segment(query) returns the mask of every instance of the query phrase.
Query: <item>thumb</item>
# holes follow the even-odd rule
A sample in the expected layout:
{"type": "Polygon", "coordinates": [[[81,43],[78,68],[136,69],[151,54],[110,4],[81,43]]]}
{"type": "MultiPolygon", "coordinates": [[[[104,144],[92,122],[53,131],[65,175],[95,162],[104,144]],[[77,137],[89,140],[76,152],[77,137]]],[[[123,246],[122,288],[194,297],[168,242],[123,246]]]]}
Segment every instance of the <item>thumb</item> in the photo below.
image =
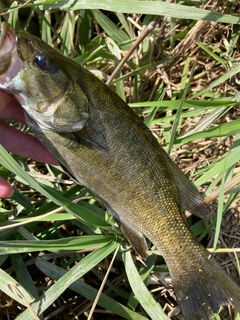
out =
{"type": "Polygon", "coordinates": [[[7,198],[11,196],[12,196],[13,192],[13,190],[10,184],[5,180],[1,177],[0,178],[0,198],[7,198]]]}

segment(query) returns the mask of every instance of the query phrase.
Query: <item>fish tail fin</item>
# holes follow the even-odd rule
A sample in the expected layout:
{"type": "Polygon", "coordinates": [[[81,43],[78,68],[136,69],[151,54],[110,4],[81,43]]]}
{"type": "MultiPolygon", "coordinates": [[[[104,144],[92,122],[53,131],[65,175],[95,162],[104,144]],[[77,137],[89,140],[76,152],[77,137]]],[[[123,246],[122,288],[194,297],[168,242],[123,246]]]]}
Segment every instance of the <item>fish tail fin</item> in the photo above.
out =
{"type": "Polygon", "coordinates": [[[174,287],[180,309],[185,320],[207,320],[212,319],[214,314],[218,313],[220,306],[225,306],[230,305],[234,306],[234,312],[240,316],[240,289],[236,284],[212,257],[210,260],[206,261],[207,267],[205,270],[196,270],[196,273],[187,276],[186,281],[179,280],[179,281],[173,279],[174,287]]]}

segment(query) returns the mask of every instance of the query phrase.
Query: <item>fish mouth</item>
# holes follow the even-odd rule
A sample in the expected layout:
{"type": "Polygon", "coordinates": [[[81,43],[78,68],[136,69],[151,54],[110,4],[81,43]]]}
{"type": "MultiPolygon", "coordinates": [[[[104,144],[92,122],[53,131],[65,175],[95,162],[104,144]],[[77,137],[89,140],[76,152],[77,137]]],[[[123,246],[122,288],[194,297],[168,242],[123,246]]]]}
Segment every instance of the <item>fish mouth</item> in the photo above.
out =
{"type": "Polygon", "coordinates": [[[0,26],[0,88],[4,88],[6,89],[9,84],[12,80],[15,77],[22,67],[22,62],[21,62],[17,53],[18,49],[17,42],[17,36],[15,31],[7,22],[3,22],[0,26]]]}
{"type": "Polygon", "coordinates": [[[9,24],[5,22],[4,21],[1,25],[0,32],[0,62],[1,60],[0,67],[0,73],[1,75],[4,71],[5,68],[6,70],[7,65],[6,65],[10,58],[15,45],[16,45],[16,36],[15,32],[9,24]]]}

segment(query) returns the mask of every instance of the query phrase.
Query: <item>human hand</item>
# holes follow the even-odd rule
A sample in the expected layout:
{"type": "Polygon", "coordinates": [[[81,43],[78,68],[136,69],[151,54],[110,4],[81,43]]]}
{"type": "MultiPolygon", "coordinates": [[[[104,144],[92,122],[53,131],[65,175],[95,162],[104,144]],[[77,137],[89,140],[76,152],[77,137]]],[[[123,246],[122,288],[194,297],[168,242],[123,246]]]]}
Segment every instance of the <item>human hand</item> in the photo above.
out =
{"type": "MultiPolygon", "coordinates": [[[[47,150],[36,138],[26,134],[12,127],[11,127],[0,121],[0,144],[8,151],[19,155],[27,158],[31,158],[37,161],[54,165],[57,165],[57,162],[47,150]]],[[[5,92],[0,90],[0,120],[12,120],[20,122],[25,123],[23,111],[21,107],[13,96],[5,92]]],[[[12,188],[7,181],[0,177],[0,198],[5,198],[11,196],[13,192],[12,188]]]]}

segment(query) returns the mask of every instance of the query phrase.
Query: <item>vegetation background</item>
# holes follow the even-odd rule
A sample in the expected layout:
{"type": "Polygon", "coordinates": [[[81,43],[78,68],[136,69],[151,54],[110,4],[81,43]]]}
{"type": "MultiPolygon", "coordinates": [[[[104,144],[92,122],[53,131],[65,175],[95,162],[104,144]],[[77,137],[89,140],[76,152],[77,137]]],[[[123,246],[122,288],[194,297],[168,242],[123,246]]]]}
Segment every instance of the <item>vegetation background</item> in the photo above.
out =
{"type": "MultiPolygon", "coordinates": [[[[17,29],[22,28],[38,35],[46,42],[85,67],[111,86],[139,115],[178,165],[204,193],[208,202],[218,198],[214,206],[216,216],[210,217],[211,223],[207,228],[192,216],[188,218],[192,231],[212,251],[216,252],[216,257],[233,278],[239,282],[239,212],[238,208],[240,143],[239,94],[239,62],[240,6],[237,0],[228,1],[216,0],[207,2],[196,0],[174,2],[127,0],[86,0],[9,1],[0,1],[1,21],[6,20],[17,29]],[[110,76],[138,38],[139,44],[111,82],[110,76]],[[147,34],[143,40],[144,29],[147,34]]],[[[15,155],[9,155],[0,145],[0,174],[14,186],[15,192],[11,198],[0,202],[0,276],[1,280],[0,309],[1,319],[145,319],[181,319],[164,261],[154,250],[144,265],[130,253],[118,227],[100,202],[96,199],[82,186],[75,185],[59,168],[41,164],[15,155]]],[[[233,319],[232,311],[226,308],[215,319],[233,319]]],[[[8,123],[20,130],[29,131],[24,125],[17,123],[8,123]]]]}

